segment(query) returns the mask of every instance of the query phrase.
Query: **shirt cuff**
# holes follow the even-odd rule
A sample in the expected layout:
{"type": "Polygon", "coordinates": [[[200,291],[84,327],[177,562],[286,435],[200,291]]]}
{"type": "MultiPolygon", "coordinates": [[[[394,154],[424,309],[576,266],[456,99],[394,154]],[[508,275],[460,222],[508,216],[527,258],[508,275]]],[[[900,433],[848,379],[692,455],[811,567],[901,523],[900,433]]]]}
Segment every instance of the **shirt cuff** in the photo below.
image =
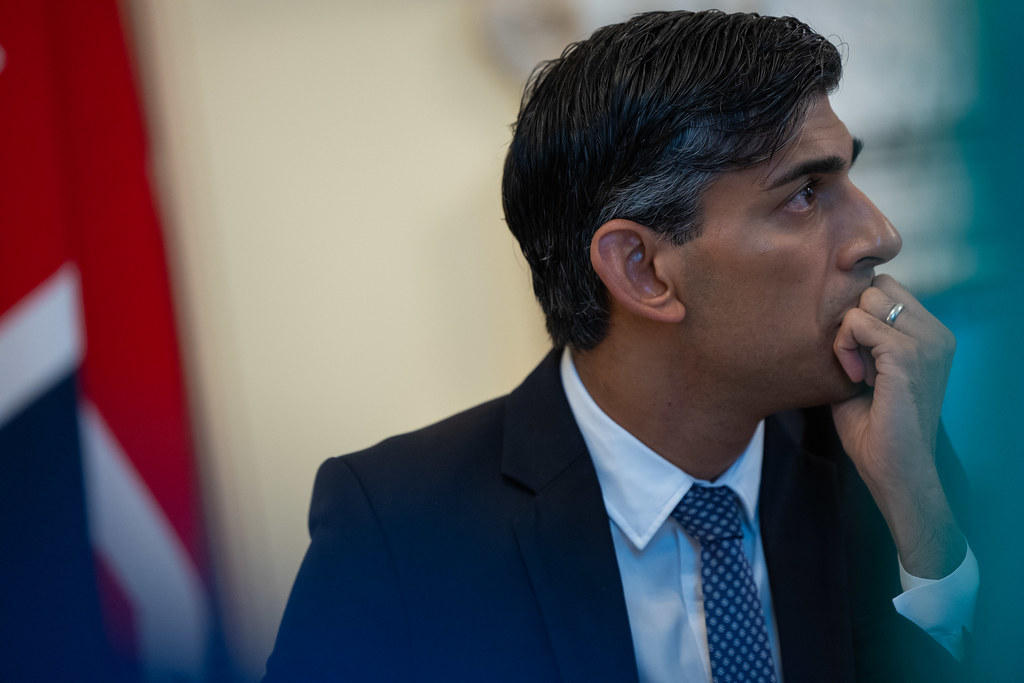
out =
{"type": "Polygon", "coordinates": [[[968,545],[964,560],[954,572],[942,579],[925,579],[911,575],[899,564],[903,592],[892,600],[898,613],[913,622],[938,642],[958,661],[963,661],[965,654],[963,630],[972,631],[975,608],[980,581],[979,570],[975,556],[968,545]]]}

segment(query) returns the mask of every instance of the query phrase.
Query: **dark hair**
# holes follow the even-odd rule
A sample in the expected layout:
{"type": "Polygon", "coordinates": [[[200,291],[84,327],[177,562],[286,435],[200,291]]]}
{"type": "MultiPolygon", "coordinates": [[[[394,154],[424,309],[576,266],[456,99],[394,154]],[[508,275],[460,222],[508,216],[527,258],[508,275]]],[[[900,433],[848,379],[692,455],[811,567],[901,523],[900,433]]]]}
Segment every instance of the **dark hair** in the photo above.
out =
{"type": "Polygon", "coordinates": [[[795,18],[762,17],[756,14],[726,14],[715,12],[652,12],[597,30],[590,38],[570,45],[559,58],[538,66],[527,85],[505,163],[502,189],[505,218],[531,268],[534,290],[546,316],[548,330],[556,347],[568,344],[585,351],[602,341],[608,326],[607,292],[589,262],[590,241],[599,226],[616,217],[636,221],[680,244],[700,234],[700,197],[718,174],[768,161],[799,130],[812,97],[834,91],[841,75],[841,56],[834,45],[795,18]]]}

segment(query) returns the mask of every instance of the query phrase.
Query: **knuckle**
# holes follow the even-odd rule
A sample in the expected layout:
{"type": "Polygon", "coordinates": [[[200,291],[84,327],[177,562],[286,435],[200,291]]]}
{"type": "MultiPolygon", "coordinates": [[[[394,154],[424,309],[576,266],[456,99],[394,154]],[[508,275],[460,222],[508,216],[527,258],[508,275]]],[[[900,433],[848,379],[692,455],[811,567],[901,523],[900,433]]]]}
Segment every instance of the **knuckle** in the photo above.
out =
{"type": "Polygon", "coordinates": [[[955,352],[957,345],[957,341],[955,336],[948,328],[942,327],[943,333],[944,344],[949,353],[955,352]]]}
{"type": "Polygon", "coordinates": [[[873,287],[867,287],[861,294],[858,300],[858,306],[861,308],[865,308],[868,306],[869,300],[873,295],[872,293],[873,287]]]}

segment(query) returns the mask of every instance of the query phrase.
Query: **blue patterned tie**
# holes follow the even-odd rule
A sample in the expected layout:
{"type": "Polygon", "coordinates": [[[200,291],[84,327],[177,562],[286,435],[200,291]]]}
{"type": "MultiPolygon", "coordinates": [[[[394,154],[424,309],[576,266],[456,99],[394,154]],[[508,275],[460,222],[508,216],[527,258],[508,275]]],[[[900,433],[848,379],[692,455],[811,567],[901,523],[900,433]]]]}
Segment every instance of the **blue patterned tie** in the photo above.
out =
{"type": "Polygon", "coordinates": [[[672,514],[687,533],[701,543],[701,573],[708,644],[713,683],[776,683],[776,678],[766,625],[752,571],[742,548],[742,531],[738,501],[728,487],[710,487],[693,485],[672,514]]]}

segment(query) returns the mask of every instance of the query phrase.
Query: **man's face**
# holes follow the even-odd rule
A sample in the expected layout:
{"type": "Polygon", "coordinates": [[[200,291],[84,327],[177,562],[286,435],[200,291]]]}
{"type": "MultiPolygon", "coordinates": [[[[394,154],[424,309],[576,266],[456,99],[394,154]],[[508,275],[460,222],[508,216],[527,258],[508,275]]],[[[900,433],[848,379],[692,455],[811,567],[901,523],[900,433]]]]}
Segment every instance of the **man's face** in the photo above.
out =
{"type": "Polygon", "coordinates": [[[683,266],[681,275],[686,309],[686,353],[694,354],[702,372],[763,412],[832,402],[850,397],[856,389],[843,372],[831,348],[844,313],[854,306],[874,276],[874,267],[893,258],[901,248],[900,235],[875,206],[853,185],[848,174],[856,153],[853,139],[824,96],[814,101],[800,135],[768,164],[727,174],[716,180],[703,197],[703,229],[700,237],[680,247],[683,266]]]}

